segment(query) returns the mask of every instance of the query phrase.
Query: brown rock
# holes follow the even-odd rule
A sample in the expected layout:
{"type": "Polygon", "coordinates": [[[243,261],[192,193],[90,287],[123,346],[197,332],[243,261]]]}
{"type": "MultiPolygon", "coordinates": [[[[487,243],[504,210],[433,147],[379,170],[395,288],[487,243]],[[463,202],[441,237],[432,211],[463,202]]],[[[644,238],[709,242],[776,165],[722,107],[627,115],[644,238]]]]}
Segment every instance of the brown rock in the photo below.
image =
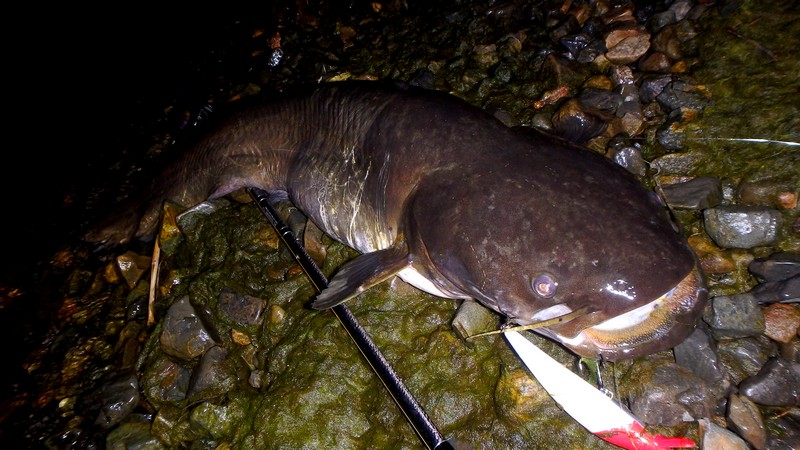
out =
{"type": "Polygon", "coordinates": [[[632,28],[623,28],[611,31],[606,37],[606,46],[608,49],[606,56],[611,63],[620,64],[626,64],[634,62],[644,55],[650,47],[650,34],[637,26],[632,28]]]}
{"type": "Polygon", "coordinates": [[[764,308],[765,326],[764,334],[775,341],[783,343],[789,343],[797,334],[800,329],[800,310],[795,306],[790,304],[774,303],[764,308]]]}
{"type": "Polygon", "coordinates": [[[654,52],[639,62],[639,67],[642,71],[649,72],[668,72],[671,66],[671,61],[665,54],[658,52],[654,52]]]}

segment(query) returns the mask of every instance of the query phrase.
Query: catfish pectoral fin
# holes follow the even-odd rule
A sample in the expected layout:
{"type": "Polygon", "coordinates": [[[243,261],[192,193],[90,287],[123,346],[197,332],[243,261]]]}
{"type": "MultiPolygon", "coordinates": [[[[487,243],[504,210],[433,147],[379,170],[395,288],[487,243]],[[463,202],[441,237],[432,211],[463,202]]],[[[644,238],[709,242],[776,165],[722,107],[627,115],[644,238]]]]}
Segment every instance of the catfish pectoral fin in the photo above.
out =
{"type": "Polygon", "coordinates": [[[409,265],[409,257],[407,249],[404,245],[389,248],[361,255],[343,265],[329,283],[327,288],[323,289],[312,303],[312,308],[319,310],[327,309],[340,304],[358,295],[373,286],[397,274],[409,265]]]}

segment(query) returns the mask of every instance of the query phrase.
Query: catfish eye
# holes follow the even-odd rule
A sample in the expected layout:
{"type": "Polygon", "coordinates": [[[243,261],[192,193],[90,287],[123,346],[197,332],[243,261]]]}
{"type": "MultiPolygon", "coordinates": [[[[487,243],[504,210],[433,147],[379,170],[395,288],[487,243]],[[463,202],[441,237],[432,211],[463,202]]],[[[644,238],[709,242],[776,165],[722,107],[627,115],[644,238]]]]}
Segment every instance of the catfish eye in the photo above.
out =
{"type": "Polygon", "coordinates": [[[551,298],[555,296],[558,284],[554,277],[547,273],[543,273],[533,278],[531,285],[534,292],[537,296],[544,298],[551,298]]]}

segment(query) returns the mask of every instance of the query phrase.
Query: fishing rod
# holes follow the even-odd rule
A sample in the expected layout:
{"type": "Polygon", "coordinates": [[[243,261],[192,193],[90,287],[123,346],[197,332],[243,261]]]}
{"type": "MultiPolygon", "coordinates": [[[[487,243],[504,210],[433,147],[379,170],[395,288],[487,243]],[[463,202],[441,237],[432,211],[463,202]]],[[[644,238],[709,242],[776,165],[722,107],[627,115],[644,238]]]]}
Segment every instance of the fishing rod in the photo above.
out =
{"type": "MultiPolygon", "coordinates": [[[[380,379],[418,436],[427,448],[433,450],[445,450],[454,449],[453,445],[445,439],[422,407],[413,396],[401,378],[387,361],[366,330],[362,327],[346,305],[340,304],[331,308],[331,310],[343,326],[371,367],[380,379]]],[[[248,188],[248,192],[278,233],[281,239],[287,246],[318,292],[320,292],[328,286],[328,280],[300,243],[292,231],[279,217],[269,201],[269,194],[265,191],[255,188],[248,188]]]]}

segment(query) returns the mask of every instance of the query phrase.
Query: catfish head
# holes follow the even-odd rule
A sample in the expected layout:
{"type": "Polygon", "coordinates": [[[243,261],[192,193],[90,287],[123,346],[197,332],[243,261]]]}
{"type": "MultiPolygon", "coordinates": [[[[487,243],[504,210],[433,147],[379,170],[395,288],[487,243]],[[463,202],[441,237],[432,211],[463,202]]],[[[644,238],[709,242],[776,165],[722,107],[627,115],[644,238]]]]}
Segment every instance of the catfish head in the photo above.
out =
{"type": "Polygon", "coordinates": [[[693,252],[654,195],[623,169],[597,154],[556,143],[515,159],[507,168],[494,168],[488,178],[484,172],[457,179],[439,178],[413,199],[410,228],[419,244],[412,254],[421,255],[412,264],[453,296],[472,297],[521,326],[565,316],[570,319],[537,330],[582,356],[612,360],[637,357],[674,347],[689,335],[702,312],[707,293],[693,252]]]}

